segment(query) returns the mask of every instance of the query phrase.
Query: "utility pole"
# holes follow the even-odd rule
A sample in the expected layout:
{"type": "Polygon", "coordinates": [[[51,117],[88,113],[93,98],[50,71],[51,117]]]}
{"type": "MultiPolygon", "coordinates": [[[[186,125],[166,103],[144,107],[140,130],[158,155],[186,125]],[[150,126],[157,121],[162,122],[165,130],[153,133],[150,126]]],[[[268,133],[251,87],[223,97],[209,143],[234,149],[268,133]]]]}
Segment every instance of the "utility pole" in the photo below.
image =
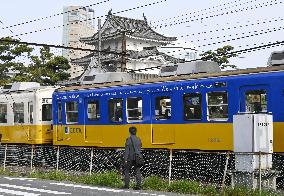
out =
{"type": "Polygon", "coordinates": [[[101,71],[101,63],[100,58],[101,44],[101,19],[98,19],[98,66],[97,66],[99,71],[100,69],[101,71]]]}
{"type": "Polygon", "coordinates": [[[122,57],[121,68],[121,72],[125,72],[126,70],[126,34],[125,36],[126,32],[124,30],[122,33],[122,57]]]}

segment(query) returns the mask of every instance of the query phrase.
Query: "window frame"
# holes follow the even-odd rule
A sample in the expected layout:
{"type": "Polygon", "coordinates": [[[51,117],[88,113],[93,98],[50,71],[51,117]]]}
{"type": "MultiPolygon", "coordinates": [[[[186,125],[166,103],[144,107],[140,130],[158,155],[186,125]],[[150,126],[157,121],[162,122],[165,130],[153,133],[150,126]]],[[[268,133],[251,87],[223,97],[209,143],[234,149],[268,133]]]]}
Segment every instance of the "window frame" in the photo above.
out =
{"type": "MultiPolygon", "coordinates": [[[[25,123],[25,103],[23,102],[14,102],[13,105],[13,112],[14,124],[20,124],[25,123]],[[23,116],[23,122],[19,122],[17,121],[16,123],[15,118],[16,120],[15,115],[16,111],[20,111],[15,109],[17,103],[18,104],[22,104],[23,105],[23,109],[21,113],[24,115],[23,116]]],[[[16,113],[20,113],[21,112],[18,112],[16,113]]]]}
{"type": "MultiPolygon", "coordinates": [[[[203,101],[203,97],[201,92],[187,92],[185,93],[184,93],[182,97],[183,103],[183,120],[186,121],[201,121],[203,118],[203,104],[202,106],[203,101]],[[190,118],[186,119],[186,111],[185,98],[189,96],[190,95],[195,95],[195,98],[198,94],[200,99],[199,101],[199,105],[196,106],[199,106],[200,108],[200,118],[190,118]]],[[[191,105],[194,106],[195,106],[195,105],[191,105]]]]}
{"type": "Polygon", "coordinates": [[[126,100],[126,108],[125,106],[126,114],[126,119],[128,123],[141,122],[142,122],[144,117],[143,116],[143,97],[141,96],[130,96],[132,97],[127,97],[126,100]],[[140,98],[138,101],[138,106],[137,108],[133,108],[129,109],[128,106],[128,100],[131,99],[137,99],[140,98]],[[135,111],[133,110],[138,110],[138,114],[140,112],[141,115],[137,117],[139,118],[136,120],[129,120],[129,111],[135,111]],[[141,101],[141,107],[139,107],[139,101],[141,101]]]}
{"type": "Polygon", "coordinates": [[[65,120],[66,124],[78,124],[79,122],[79,101],[75,100],[68,100],[70,101],[66,101],[64,105],[65,105],[65,120]],[[77,113],[77,120],[76,122],[72,122],[68,121],[68,113],[77,113]],[[67,104],[68,104],[70,103],[76,103],[77,105],[77,111],[73,110],[67,111],[67,104]]]}
{"type": "MultiPolygon", "coordinates": [[[[7,124],[8,122],[8,103],[0,103],[0,105],[5,105],[6,107],[6,114],[3,115],[7,117],[5,119],[7,120],[4,122],[3,123],[0,119],[0,123],[3,124],[7,124]]],[[[1,112],[0,114],[2,114],[1,112]]]]}
{"type": "MultiPolygon", "coordinates": [[[[116,98],[110,98],[107,100],[108,118],[107,116],[108,122],[113,123],[123,123],[125,119],[124,116],[124,98],[118,97],[116,98]],[[114,101],[112,100],[120,100],[121,102],[121,112],[120,110],[121,114],[121,120],[116,121],[114,120],[111,119],[115,116],[114,115],[115,111],[113,111],[113,116],[109,116],[111,115],[110,110],[110,101],[114,101]]],[[[116,103],[118,103],[117,101],[116,103]]]]}
{"type": "Polygon", "coordinates": [[[225,91],[220,91],[216,90],[218,91],[210,91],[206,93],[206,104],[207,116],[207,120],[210,121],[228,121],[229,117],[229,104],[228,95],[228,91],[224,90],[225,91]],[[211,93],[226,93],[226,97],[227,103],[223,104],[215,104],[209,105],[209,94],[211,93]],[[218,117],[216,118],[210,118],[210,117],[209,107],[215,107],[213,106],[218,107],[227,106],[227,114],[226,112],[227,117],[225,118],[218,117]]]}
{"type": "MultiPolygon", "coordinates": [[[[172,110],[173,96],[170,94],[157,94],[153,96],[154,106],[153,104],[154,113],[153,118],[154,120],[159,122],[164,121],[168,121],[173,120],[172,110]],[[165,109],[166,107],[164,116],[168,116],[170,118],[158,118],[159,116],[163,116],[163,114],[159,115],[161,114],[159,113],[163,113],[162,108],[160,108],[157,110],[157,98],[160,97],[159,101],[161,101],[163,99],[170,99],[170,108],[168,109],[166,104],[165,109]],[[171,115],[166,115],[167,110],[170,111],[167,113],[171,115]],[[157,114],[157,111],[158,111],[159,114],[157,114]],[[165,98],[162,98],[163,97],[165,98]]],[[[160,102],[159,106],[162,106],[160,102]]]]}
{"type": "Polygon", "coordinates": [[[97,122],[101,120],[102,118],[101,107],[100,102],[102,102],[98,99],[86,99],[86,105],[85,109],[86,108],[85,112],[86,120],[89,122],[97,122]],[[88,106],[90,102],[94,101],[97,102],[96,110],[97,112],[97,105],[99,109],[98,108],[99,112],[97,113],[96,111],[96,115],[100,116],[99,117],[95,119],[89,119],[88,114],[89,114],[88,111],[88,106]]]}

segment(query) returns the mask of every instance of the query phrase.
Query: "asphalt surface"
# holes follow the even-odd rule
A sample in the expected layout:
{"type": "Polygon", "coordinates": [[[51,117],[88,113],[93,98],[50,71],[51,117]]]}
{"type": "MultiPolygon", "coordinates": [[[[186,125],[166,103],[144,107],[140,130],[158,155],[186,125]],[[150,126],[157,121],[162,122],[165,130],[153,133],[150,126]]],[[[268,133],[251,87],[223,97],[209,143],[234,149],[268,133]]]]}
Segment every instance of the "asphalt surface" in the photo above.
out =
{"type": "Polygon", "coordinates": [[[33,178],[26,178],[16,177],[0,176],[0,196],[9,196],[13,195],[28,196],[48,196],[55,195],[78,196],[134,196],[132,195],[139,196],[180,196],[181,194],[168,193],[162,192],[147,191],[141,190],[138,191],[130,189],[119,189],[104,187],[85,185],[81,184],[77,184],[70,182],[45,180],[33,178]]]}

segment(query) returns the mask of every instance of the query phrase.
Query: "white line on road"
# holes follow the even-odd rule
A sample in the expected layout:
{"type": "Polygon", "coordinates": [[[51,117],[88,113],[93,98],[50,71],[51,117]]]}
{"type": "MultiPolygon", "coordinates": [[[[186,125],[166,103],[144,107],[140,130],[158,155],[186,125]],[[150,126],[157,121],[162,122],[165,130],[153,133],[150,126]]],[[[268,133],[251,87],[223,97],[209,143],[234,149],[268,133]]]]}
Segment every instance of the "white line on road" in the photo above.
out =
{"type": "Polygon", "coordinates": [[[95,190],[111,192],[119,193],[120,192],[129,193],[145,195],[149,194],[147,195],[160,196],[167,196],[163,194],[158,194],[144,193],[135,191],[123,190],[107,188],[91,186],[86,186],[74,184],[58,183],[51,183],[49,184],[56,185],[70,187],[79,188],[95,190]]]}
{"type": "Polygon", "coordinates": [[[31,181],[29,180],[34,180],[37,178],[23,178],[9,177],[4,177],[5,179],[12,180],[26,180],[31,181]]]}
{"type": "Polygon", "coordinates": [[[20,186],[16,185],[4,184],[0,184],[0,186],[4,187],[13,188],[25,190],[39,192],[53,194],[69,195],[72,193],[61,192],[49,190],[43,189],[41,189],[29,187],[20,186]]]}
{"type": "Polygon", "coordinates": [[[27,192],[17,191],[13,190],[5,189],[0,188],[0,192],[5,193],[13,194],[13,195],[28,196],[39,196],[40,194],[29,193],[27,192]]]}
{"type": "Polygon", "coordinates": [[[114,192],[118,193],[119,192],[123,192],[123,190],[119,190],[107,188],[100,187],[86,186],[74,184],[57,183],[51,183],[49,184],[64,186],[78,188],[88,189],[97,190],[110,192],[114,192]]]}

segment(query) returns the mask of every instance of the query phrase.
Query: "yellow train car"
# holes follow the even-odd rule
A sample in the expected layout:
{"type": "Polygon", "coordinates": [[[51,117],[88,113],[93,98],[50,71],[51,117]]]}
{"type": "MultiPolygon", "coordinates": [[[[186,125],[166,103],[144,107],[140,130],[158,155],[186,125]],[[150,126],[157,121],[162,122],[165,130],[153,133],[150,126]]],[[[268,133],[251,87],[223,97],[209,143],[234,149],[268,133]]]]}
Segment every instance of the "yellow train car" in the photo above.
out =
{"type": "Polygon", "coordinates": [[[11,144],[52,144],[53,137],[52,128],[52,94],[56,87],[41,87],[38,83],[30,82],[17,82],[9,86],[4,87],[1,91],[0,98],[0,133],[2,137],[1,140],[2,143],[11,144]]]}

